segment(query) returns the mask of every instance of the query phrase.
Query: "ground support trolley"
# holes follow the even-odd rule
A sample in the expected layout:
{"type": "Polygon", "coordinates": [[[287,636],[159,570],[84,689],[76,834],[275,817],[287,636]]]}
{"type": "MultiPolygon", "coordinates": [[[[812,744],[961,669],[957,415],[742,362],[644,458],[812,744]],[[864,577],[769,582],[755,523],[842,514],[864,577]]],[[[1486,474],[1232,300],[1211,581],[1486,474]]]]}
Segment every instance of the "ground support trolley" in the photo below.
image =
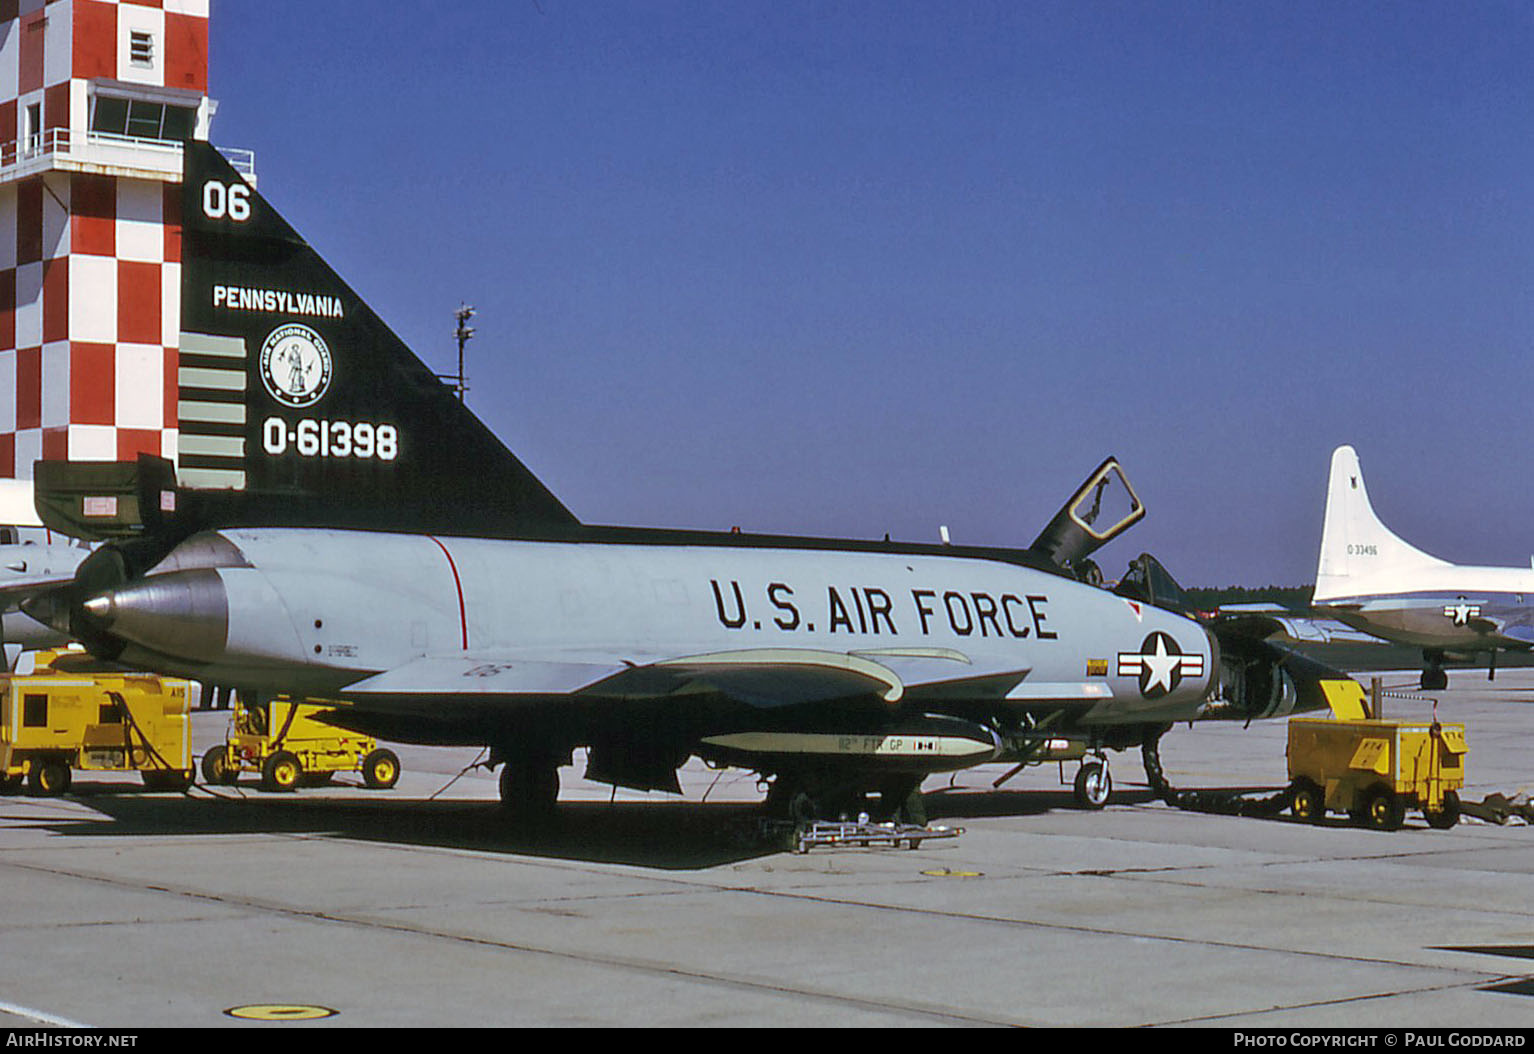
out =
{"type": "Polygon", "coordinates": [[[281,698],[259,704],[236,703],[225,742],[209,749],[202,758],[202,772],[205,783],[228,785],[236,783],[242,771],[260,774],[260,788],[269,791],[293,791],[304,783],[325,783],[339,772],[360,772],[367,788],[384,790],[395,786],[402,768],[395,752],[378,746],[374,738],[341,729],[322,721],[320,716],[336,707],[322,702],[300,702],[281,698]]]}
{"type": "Polygon", "coordinates": [[[24,654],[17,672],[0,675],[0,793],[15,794],[24,787],[38,797],[64,794],[73,783],[73,771],[138,772],[150,790],[185,790],[193,778],[189,711],[190,685],[187,681],[133,673],[74,673],[67,669],[69,657],[87,658],[82,651],[63,649],[24,654]]]}
{"type": "Polygon", "coordinates": [[[1288,729],[1288,770],[1291,781],[1291,811],[1296,817],[1319,823],[1328,811],[1344,812],[1363,825],[1384,831],[1401,828],[1408,807],[1421,810],[1430,827],[1445,829],[1457,824],[1460,814],[1459,790],[1464,786],[1466,747],[1464,725],[1433,722],[1366,719],[1290,718],[1288,729]]]}

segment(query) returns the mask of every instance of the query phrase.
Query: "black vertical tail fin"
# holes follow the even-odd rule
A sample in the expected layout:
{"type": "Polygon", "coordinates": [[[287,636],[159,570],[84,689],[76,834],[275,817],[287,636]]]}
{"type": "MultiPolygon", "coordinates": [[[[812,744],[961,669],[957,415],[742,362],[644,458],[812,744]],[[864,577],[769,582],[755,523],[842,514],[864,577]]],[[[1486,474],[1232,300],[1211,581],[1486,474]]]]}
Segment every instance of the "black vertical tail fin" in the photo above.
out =
{"type": "Polygon", "coordinates": [[[572,531],[579,522],[407,347],[237,171],[209,143],[186,142],[182,199],[182,300],[179,384],[179,466],[182,485],[197,489],[210,526],[238,524],[349,527],[502,536],[552,536],[572,531]]]}

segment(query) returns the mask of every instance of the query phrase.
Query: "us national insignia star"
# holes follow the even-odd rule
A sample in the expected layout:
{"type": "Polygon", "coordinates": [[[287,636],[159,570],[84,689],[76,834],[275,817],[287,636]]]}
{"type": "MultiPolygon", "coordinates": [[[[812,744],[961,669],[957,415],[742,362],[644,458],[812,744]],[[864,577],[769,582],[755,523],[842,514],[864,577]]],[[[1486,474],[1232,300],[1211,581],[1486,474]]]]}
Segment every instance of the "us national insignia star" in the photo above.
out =
{"type": "Polygon", "coordinates": [[[1139,652],[1118,652],[1118,675],[1137,677],[1141,694],[1147,698],[1158,698],[1176,689],[1184,677],[1201,677],[1204,672],[1204,656],[1200,654],[1184,654],[1174,638],[1157,630],[1146,637],[1139,652]]]}
{"type": "Polygon", "coordinates": [[[1453,624],[1457,626],[1467,626],[1472,618],[1480,618],[1481,610],[1479,605],[1470,604],[1462,600],[1458,603],[1444,607],[1443,614],[1452,620],[1453,624]]]}

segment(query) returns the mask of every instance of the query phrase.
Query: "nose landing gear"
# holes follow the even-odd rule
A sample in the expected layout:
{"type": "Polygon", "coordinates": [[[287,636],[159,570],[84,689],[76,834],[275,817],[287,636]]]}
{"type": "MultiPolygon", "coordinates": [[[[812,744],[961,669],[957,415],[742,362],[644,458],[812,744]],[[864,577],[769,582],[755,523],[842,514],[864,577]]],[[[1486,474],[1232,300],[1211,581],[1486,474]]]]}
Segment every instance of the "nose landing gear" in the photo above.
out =
{"type": "Polygon", "coordinates": [[[1074,798],[1079,806],[1086,809],[1097,810],[1104,808],[1108,802],[1112,792],[1112,780],[1109,772],[1107,755],[1100,751],[1085,758],[1076,775],[1073,786],[1074,798]]]}

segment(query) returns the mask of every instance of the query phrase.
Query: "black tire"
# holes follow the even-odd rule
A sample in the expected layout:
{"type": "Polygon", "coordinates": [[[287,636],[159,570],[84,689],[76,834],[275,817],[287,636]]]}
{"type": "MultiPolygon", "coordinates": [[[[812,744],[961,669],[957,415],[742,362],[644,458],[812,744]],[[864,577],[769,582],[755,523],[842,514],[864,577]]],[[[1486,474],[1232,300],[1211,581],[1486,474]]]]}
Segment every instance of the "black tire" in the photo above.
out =
{"type": "Polygon", "coordinates": [[[1384,786],[1378,786],[1370,790],[1365,800],[1364,814],[1367,825],[1375,830],[1388,831],[1398,830],[1404,824],[1405,806],[1398,794],[1384,786]]]}
{"type": "Polygon", "coordinates": [[[261,788],[266,791],[279,792],[290,792],[298,787],[304,776],[302,764],[296,755],[288,751],[278,751],[268,757],[263,766],[261,788]]]}
{"type": "Polygon", "coordinates": [[[160,770],[140,770],[141,777],[146,788],[153,791],[169,791],[182,792],[189,788],[193,780],[193,770],[160,770]]]}
{"type": "Polygon", "coordinates": [[[204,782],[211,785],[232,785],[237,782],[238,769],[230,765],[227,747],[222,744],[211,748],[204,754],[201,763],[201,770],[204,782]]]}
{"type": "Polygon", "coordinates": [[[1073,789],[1074,796],[1078,805],[1086,809],[1096,810],[1104,808],[1110,799],[1112,791],[1112,781],[1106,765],[1098,761],[1090,761],[1083,764],[1076,774],[1073,789]]]}
{"type": "Polygon", "coordinates": [[[1310,823],[1320,823],[1324,820],[1326,812],[1324,791],[1312,781],[1307,779],[1301,779],[1296,781],[1291,793],[1290,811],[1295,818],[1310,823]]]}
{"type": "Polygon", "coordinates": [[[1430,668],[1424,670],[1419,681],[1421,690],[1428,691],[1440,691],[1448,688],[1448,677],[1446,671],[1441,668],[1430,668]]]}
{"type": "Polygon", "coordinates": [[[389,789],[395,786],[401,773],[401,766],[398,756],[389,749],[379,748],[368,753],[363,760],[362,775],[365,786],[371,789],[389,789]]]}
{"type": "Polygon", "coordinates": [[[501,804],[518,822],[540,824],[552,821],[556,817],[559,788],[559,778],[557,765],[509,761],[502,765],[499,781],[501,804]]]}
{"type": "Polygon", "coordinates": [[[1442,808],[1436,811],[1424,810],[1424,816],[1429,826],[1435,829],[1444,830],[1450,829],[1458,823],[1461,813],[1459,796],[1453,791],[1446,791],[1444,797],[1442,808]]]}
{"type": "Polygon", "coordinates": [[[921,826],[926,826],[928,819],[924,797],[921,791],[923,776],[910,776],[885,780],[880,788],[879,820],[921,826]]]}
{"type": "Polygon", "coordinates": [[[0,776],[0,795],[9,796],[21,793],[25,780],[24,775],[0,776]]]}
{"type": "Polygon", "coordinates": [[[67,792],[72,782],[72,770],[68,764],[58,759],[45,759],[32,768],[28,776],[28,785],[30,793],[35,796],[46,797],[58,796],[67,792]]]}

